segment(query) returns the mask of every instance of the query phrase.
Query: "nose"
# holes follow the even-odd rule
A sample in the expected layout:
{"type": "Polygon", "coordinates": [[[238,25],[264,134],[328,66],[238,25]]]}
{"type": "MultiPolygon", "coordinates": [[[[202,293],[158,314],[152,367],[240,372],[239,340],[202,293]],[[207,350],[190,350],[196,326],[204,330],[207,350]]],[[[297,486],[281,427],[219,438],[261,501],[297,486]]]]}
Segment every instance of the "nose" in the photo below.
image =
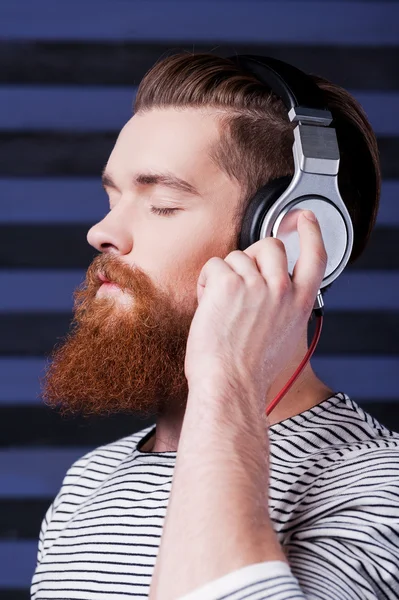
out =
{"type": "Polygon", "coordinates": [[[133,245],[133,240],[132,233],[129,228],[130,219],[127,219],[125,215],[118,211],[116,207],[111,211],[99,222],[89,229],[87,236],[88,243],[100,252],[108,252],[122,255],[126,255],[131,252],[133,245]]]}

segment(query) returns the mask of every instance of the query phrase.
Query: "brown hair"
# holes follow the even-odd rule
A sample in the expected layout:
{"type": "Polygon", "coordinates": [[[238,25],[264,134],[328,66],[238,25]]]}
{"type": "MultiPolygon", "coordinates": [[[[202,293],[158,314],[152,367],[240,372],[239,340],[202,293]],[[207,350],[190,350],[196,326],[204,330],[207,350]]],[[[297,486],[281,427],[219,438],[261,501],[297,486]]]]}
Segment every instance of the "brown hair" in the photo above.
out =
{"type": "MultiPolygon", "coordinates": [[[[140,83],[134,107],[136,112],[144,112],[153,108],[175,107],[216,108],[220,110],[221,136],[218,145],[210,150],[211,155],[221,169],[241,184],[243,192],[237,215],[237,234],[247,202],[259,188],[272,179],[287,175],[293,175],[294,169],[292,150],[294,125],[289,121],[287,111],[281,100],[252,75],[243,72],[230,60],[210,54],[179,53],[165,58],[154,65],[140,83]]],[[[340,151],[339,188],[354,225],[354,244],[349,263],[354,262],[365,249],[376,219],[379,204],[381,177],[376,137],[362,107],[345,89],[320,77],[311,75],[324,93],[326,104],[333,116],[340,151]]]]}

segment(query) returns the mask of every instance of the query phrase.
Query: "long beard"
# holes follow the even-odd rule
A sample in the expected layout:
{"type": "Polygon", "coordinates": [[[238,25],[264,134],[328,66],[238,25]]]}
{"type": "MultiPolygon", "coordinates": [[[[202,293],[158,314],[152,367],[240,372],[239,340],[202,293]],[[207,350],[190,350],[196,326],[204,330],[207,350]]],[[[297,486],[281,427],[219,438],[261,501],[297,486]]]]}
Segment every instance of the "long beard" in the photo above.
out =
{"type": "Polygon", "coordinates": [[[42,382],[42,398],[47,405],[60,410],[61,414],[106,415],[121,412],[151,417],[160,413],[167,401],[183,406],[187,398],[188,386],[184,371],[184,362],[188,335],[195,308],[185,312],[175,306],[168,295],[156,288],[146,274],[139,269],[133,269],[114,256],[102,254],[96,257],[88,268],[85,282],[74,292],[74,315],[70,330],[65,339],[55,346],[49,358],[42,382]],[[95,297],[101,283],[98,277],[98,271],[102,272],[108,280],[117,283],[124,293],[115,296],[95,297]]]}

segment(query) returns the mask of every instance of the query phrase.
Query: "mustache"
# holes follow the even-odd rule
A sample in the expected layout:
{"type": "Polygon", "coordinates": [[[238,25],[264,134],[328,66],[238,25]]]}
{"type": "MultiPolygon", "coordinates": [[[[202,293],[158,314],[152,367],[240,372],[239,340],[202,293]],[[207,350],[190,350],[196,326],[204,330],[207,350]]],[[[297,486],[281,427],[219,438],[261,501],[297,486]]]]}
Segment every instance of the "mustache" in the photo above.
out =
{"type": "Polygon", "coordinates": [[[96,298],[96,293],[103,283],[99,277],[99,273],[103,274],[107,280],[118,285],[122,291],[130,293],[134,298],[136,307],[146,307],[148,311],[156,304],[158,308],[170,306],[170,300],[166,291],[155,284],[147,274],[139,267],[126,264],[116,255],[105,254],[98,254],[87,269],[86,278],[75,290],[73,294],[74,304],[74,313],[78,315],[87,311],[91,311],[95,305],[98,312],[102,305],[106,311],[109,299],[104,298],[100,299],[96,298]]]}
{"type": "Polygon", "coordinates": [[[132,267],[124,263],[116,256],[112,255],[100,254],[95,257],[87,270],[84,286],[93,290],[97,291],[103,283],[99,277],[100,272],[108,281],[117,284],[122,290],[136,292],[138,285],[138,279],[145,279],[150,283],[148,276],[142,270],[137,267],[132,267]]]}

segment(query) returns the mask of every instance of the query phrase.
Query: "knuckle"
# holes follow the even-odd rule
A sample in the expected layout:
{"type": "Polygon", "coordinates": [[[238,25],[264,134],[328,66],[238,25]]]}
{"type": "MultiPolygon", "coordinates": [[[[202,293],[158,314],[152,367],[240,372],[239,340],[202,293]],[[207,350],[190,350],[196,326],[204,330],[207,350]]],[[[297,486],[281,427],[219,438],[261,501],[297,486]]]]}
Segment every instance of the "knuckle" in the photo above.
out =
{"type": "Polygon", "coordinates": [[[209,258],[203,266],[203,269],[208,268],[212,268],[216,267],[219,263],[221,259],[218,257],[214,256],[214,257],[209,258]]]}
{"type": "Polygon", "coordinates": [[[199,278],[209,276],[215,269],[217,265],[218,259],[217,257],[211,257],[204,263],[201,269],[199,276],[199,278]]]}
{"type": "Polygon", "coordinates": [[[284,298],[290,293],[291,289],[291,281],[288,277],[282,276],[280,276],[275,278],[273,282],[273,288],[275,292],[279,298],[284,298]]]}
{"type": "Polygon", "coordinates": [[[278,238],[267,238],[271,240],[271,242],[282,250],[285,251],[285,246],[282,240],[278,238]]]}
{"type": "Polygon", "coordinates": [[[241,286],[242,282],[242,278],[237,274],[233,272],[226,274],[222,277],[222,283],[227,293],[232,293],[234,292],[241,286]]]}
{"type": "Polygon", "coordinates": [[[259,245],[258,252],[261,253],[266,253],[270,251],[270,248],[276,248],[281,251],[286,251],[285,245],[281,239],[273,237],[266,237],[261,239],[261,240],[257,242],[259,245]]]}
{"type": "Polygon", "coordinates": [[[266,287],[266,283],[264,279],[260,273],[258,274],[260,275],[251,275],[247,277],[247,286],[249,290],[259,294],[265,291],[266,287]]]}
{"type": "Polygon", "coordinates": [[[233,258],[237,256],[239,256],[244,253],[241,250],[235,249],[228,254],[224,260],[226,260],[228,258],[233,258]]]}

